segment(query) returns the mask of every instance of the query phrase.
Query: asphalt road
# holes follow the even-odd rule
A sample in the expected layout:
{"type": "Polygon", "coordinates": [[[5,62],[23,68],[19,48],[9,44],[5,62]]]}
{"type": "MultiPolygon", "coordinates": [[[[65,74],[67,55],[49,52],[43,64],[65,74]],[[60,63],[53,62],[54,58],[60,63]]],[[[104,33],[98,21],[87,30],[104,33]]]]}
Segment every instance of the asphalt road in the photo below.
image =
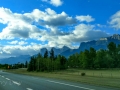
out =
{"type": "Polygon", "coordinates": [[[0,71],[0,90],[120,90],[120,89],[110,88],[95,86],[83,84],[77,83],[66,81],[53,79],[45,78],[36,77],[32,76],[22,75],[10,73],[6,72],[0,71]]]}

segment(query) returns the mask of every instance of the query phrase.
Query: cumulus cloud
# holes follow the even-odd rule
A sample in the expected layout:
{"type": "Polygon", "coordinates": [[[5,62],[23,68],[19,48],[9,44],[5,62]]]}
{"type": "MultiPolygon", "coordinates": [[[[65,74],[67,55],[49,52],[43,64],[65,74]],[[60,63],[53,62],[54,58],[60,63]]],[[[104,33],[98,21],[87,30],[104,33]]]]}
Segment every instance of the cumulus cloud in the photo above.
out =
{"type": "Polygon", "coordinates": [[[55,6],[61,6],[63,4],[62,0],[51,0],[50,3],[55,6]]]}
{"type": "Polygon", "coordinates": [[[22,41],[18,42],[19,45],[23,45],[28,44],[28,43],[24,41],[22,41]]]}
{"type": "Polygon", "coordinates": [[[42,0],[43,2],[47,2],[51,4],[52,4],[52,5],[57,7],[62,5],[63,3],[63,1],[61,0],[42,0]]]}
{"type": "Polygon", "coordinates": [[[69,25],[74,24],[76,23],[76,20],[71,17],[70,17],[64,12],[63,12],[60,14],[53,14],[52,12],[52,15],[49,11],[48,13],[48,9],[47,8],[47,13],[50,15],[44,18],[44,22],[41,22],[41,24],[51,26],[60,26],[68,25],[71,24],[69,25]]]}
{"type": "Polygon", "coordinates": [[[70,35],[63,36],[60,38],[62,42],[63,39],[66,43],[67,41],[72,43],[73,42],[80,42],[92,40],[99,39],[99,38],[108,36],[108,34],[107,33],[100,30],[98,30],[94,29],[95,26],[94,25],[80,24],[76,26],[75,27],[75,28],[72,33],[68,34],[70,35]]]}
{"type": "Polygon", "coordinates": [[[29,43],[24,41],[19,41],[15,40],[15,41],[8,42],[9,44],[16,45],[24,45],[29,43]]]}
{"type": "Polygon", "coordinates": [[[16,39],[15,41],[9,42],[7,43],[12,44],[17,44],[18,42],[16,39]]]}
{"type": "Polygon", "coordinates": [[[47,31],[42,29],[45,28],[51,28],[51,30],[55,28],[53,27],[68,25],[75,24],[76,22],[76,20],[71,17],[70,17],[64,12],[63,12],[59,14],[58,14],[53,10],[52,10],[49,8],[48,8],[44,11],[38,10],[40,9],[35,9],[30,13],[18,14],[20,13],[13,13],[10,9],[4,8],[0,8],[0,13],[1,11],[0,18],[0,23],[7,24],[7,27],[3,29],[1,33],[0,34],[0,39],[14,39],[15,37],[22,38],[38,38],[45,34],[46,32],[47,31]],[[41,29],[36,26],[35,24],[36,24],[42,27],[41,29]]]}
{"type": "Polygon", "coordinates": [[[95,20],[96,19],[92,18],[93,17],[89,15],[85,16],[81,15],[82,16],[76,16],[76,19],[80,21],[81,22],[85,22],[83,21],[87,22],[91,22],[95,20]]]}
{"type": "Polygon", "coordinates": [[[13,56],[26,55],[33,55],[39,52],[41,47],[40,45],[33,45],[23,46],[19,45],[11,46],[7,45],[3,47],[2,48],[1,52],[2,52],[0,55],[0,56],[4,55],[2,56],[6,55],[6,57],[9,56],[13,56]]]}
{"type": "Polygon", "coordinates": [[[34,25],[32,25],[32,21],[33,23],[34,21],[29,14],[27,17],[26,14],[24,15],[16,13],[11,13],[13,12],[9,9],[5,8],[0,8],[0,12],[3,14],[0,14],[0,22],[4,24],[7,24],[7,28],[6,26],[2,31],[1,33],[0,31],[0,39],[12,39],[16,37],[23,38],[29,38],[32,33],[38,33],[38,31],[41,31],[34,25]]]}
{"type": "Polygon", "coordinates": [[[116,12],[111,18],[109,24],[114,28],[118,30],[119,28],[120,30],[120,11],[116,12]]]}

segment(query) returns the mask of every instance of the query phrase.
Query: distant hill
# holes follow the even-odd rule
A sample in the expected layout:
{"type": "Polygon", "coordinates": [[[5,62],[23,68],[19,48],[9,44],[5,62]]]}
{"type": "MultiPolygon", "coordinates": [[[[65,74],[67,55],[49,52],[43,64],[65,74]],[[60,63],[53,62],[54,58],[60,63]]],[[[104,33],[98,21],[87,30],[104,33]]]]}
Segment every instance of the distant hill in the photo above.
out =
{"type": "Polygon", "coordinates": [[[11,64],[24,63],[27,61],[29,61],[31,56],[29,55],[23,55],[16,57],[12,57],[0,59],[0,64],[11,64]]]}

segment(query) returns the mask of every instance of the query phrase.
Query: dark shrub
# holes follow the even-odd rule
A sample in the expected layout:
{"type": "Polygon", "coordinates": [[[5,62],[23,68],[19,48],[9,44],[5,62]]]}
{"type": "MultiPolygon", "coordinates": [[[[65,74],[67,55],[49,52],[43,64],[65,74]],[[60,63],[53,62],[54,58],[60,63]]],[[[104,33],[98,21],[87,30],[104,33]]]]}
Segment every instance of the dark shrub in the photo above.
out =
{"type": "Polygon", "coordinates": [[[81,76],[85,76],[85,73],[83,72],[82,71],[81,76]]]}

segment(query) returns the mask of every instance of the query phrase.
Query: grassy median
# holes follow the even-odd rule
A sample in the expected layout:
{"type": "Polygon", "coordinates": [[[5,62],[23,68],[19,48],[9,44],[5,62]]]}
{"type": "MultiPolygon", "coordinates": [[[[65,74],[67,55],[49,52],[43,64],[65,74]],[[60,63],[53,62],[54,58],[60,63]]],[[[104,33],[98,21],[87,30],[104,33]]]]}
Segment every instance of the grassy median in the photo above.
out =
{"type": "Polygon", "coordinates": [[[76,82],[89,83],[87,84],[97,85],[104,86],[115,87],[120,88],[120,71],[119,69],[115,70],[84,70],[70,69],[62,71],[48,72],[50,73],[46,72],[29,72],[25,69],[10,69],[12,70],[7,70],[5,71],[19,74],[22,74],[34,76],[43,77],[52,78],[59,79],[68,80],[76,82]],[[81,76],[81,72],[82,74],[84,71],[85,75],[86,76],[81,76]]]}

